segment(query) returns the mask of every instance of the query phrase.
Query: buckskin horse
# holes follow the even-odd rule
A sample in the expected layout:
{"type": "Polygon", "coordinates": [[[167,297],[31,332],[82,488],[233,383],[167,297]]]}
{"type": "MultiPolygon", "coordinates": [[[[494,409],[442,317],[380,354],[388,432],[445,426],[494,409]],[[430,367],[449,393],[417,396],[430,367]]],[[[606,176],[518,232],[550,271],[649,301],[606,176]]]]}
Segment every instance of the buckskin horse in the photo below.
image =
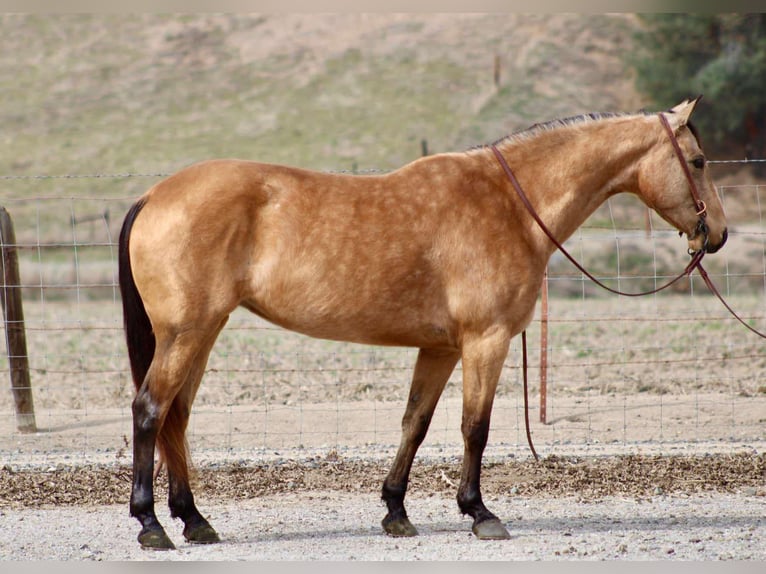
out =
{"type": "Polygon", "coordinates": [[[632,192],[687,238],[690,255],[716,252],[727,239],[725,216],[696,133],[689,122],[698,98],[661,113],[591,114],[539,124],[487,146],[424,157],[390,173],[371,175],[334,174],[240,160],[211,160],[192,165],[154,185],[128,210],[119,238],[119,275],[128,352],[136,393],[133,403],[133,474],[129,513],[142,524],[138,540],[144,548],[174,548],[154,512],[155,445],[168,471],[170,515],[184,521],[184,538],[191,543],[216,543],[220,537],[196,507],[190,485],[186,426],[211,348],[233,309],[241,306],[279,326],[314,337],[376,345],[412,346],[419,349],[402,423],[402,440],[381,492],[388,509],[381,525],[390,536],[416,536],[403,504],[413,460],[429,426],[435,406],[458,359],[463,367],[462,433],[465,448],[457,500],[459,510],[473,518],[472,530],[478,539],[508,539],[507,527],[484,504],[480,489],[481,458],[487,442],[493,398],[510,341],[531,322],[545,267],[556,246],[551,238],[564,242],[610,195],[632,192]],[[531,206],[525,206],[511,181],[513,174],[531,206]],[[530,207],[551,232],[547,236],[529,212],[530,207]]]}

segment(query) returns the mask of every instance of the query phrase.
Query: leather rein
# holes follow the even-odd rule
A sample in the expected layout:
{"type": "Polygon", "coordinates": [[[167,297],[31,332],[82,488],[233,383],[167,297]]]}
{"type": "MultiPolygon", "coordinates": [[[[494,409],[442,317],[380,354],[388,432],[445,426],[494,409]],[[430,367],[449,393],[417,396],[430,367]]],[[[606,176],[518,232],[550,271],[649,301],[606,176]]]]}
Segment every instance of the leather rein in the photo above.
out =
{"type": "MultiPolygon", "coordinates": [[[[744,321],[727,303],[701,264],[708,245],[708,229],[705,219],[708,211],[705,202],[700,198],[698,190],[676,137],[666,118],[662,113],[657,113],[658,117],[669,137],[689,185],[689,191],[695,203],[698,219],[696,232],[704,235],[703,247],[696,251],[689,251],[692,260],[681,273],[660,287],[640,293],[627,293],[611,288],[600,281],[584,268],[563,246],[552,234],[535,210],[504,157],[494,143],[490,146],[494,154],[519,197],[522,203],[544,233],[564,256],[581,272],[600,287],[617,295],[636,297],[655,294],[669,287],[685,276],[690,276],[693,271],[697,269],[707,287],[721,302],[724,306],[737,320],[751,331],[765,339],[766,335],[757,330],[744,321]]],[[[522,360],[526,435],[528,444],[535,459],[539,459],[532,442],[529,423],[526,331],[522,331],[522,360]]]]}

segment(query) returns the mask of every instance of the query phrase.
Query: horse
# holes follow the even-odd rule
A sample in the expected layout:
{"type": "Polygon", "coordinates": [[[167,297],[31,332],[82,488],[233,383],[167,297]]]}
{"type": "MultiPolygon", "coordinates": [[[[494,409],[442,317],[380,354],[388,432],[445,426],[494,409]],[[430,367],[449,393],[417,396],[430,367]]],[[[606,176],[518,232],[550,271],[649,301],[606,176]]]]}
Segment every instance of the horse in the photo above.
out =
{"type": "Polygon", "coordinates": [[[401,426],[401,442],[381,489],[387,512],[381,523],[385,533],[394,537],[418,535],[403,505],[413,460],[425,436],[438,400],[458,360],[462,360],[462,434],[465,449],[456,500],[460,511],[473,519],[472,531],[478,539],[509,539],[507,527],[482,501],[480,477],[494,396],[510,341],[530,324],[548,260],[556,249],[551,236],[563,243],[609,196],[632,192],[687,239],[689,254],[716,252],[727,240],[725,213],[708,172],[698,135],[689,120],[699,97],[659,113],[595,113],[537,124],[486,146],[422,157],[388,173],[363,175],[330,173],[235,159],[208,160],[188,166],[151,187],[128,209],[119,238],[119,277],[128,354],[136,392],[133,402],[133,473],[129,509],[142,527],[137,539],[144,548],[174,549],[154,510],[155,447],[168,472],[170,513],[184,522],[183,536],[190,543],[220,542],[219,535],[197,509],[190,485],[187,422],[213,345],[232,311],[240,306],[281,327],[313,337],[375,345],[407,346],[419,348],[401,426]],[[495,153],[510,167],[536,213],[553,235],[546,236],[520,200],[495,153]]]}

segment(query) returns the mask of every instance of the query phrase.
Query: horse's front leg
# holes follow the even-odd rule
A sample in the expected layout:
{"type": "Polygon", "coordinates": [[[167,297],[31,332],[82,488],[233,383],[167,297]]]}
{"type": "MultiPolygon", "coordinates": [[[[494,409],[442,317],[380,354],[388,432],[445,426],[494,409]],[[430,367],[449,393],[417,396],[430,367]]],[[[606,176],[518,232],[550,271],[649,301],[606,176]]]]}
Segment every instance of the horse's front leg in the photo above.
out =
{"type": "Polygon", "coordinates": [[[417,530],[408,519],[404,506],[404,501],[411,467],[418,448],[425,437],[439,398],[460,356],[458,351],[435,351],[421,348],[415,367],[407,405],[402,422],[402,440],[393,465],[383,485],[382,496],[387,505],[388,512],[382,522],[383,529],[391,536],[417,536],[417,530]]]}
{"type": "Polygon", "coordinates": [[[498,328],[490,330],[479,337],[471,338],[464,343],[462,359],[463,367],[463,411],[461,428],[464,440],[464,456],[461,480],[457,496],[458,505],[463,514],[468,514],[474,519],[472,530],[478,539],[508,539],[510,535],[502,523],[483,503],[480,488],[480,478],[483,453],[487,442],[491,413],[494,397],[504,361],[507,355],[510,338],[505,329],[498,328]]]}

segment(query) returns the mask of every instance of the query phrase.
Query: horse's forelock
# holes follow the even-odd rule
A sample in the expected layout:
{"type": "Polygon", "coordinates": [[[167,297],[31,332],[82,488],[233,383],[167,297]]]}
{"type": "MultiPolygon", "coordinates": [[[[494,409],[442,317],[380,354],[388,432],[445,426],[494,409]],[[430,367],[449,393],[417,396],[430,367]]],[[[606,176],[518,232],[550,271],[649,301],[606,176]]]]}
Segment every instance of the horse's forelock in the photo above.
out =
{"type": "Polygon", "coordinates": [[[690,131],[695,138],[699,147],[702,148],[702,144],[699,133],[698,128],[697,130],[696,125],[691,122],[687,122],[686,126],[687,126],[690,131]]]}

